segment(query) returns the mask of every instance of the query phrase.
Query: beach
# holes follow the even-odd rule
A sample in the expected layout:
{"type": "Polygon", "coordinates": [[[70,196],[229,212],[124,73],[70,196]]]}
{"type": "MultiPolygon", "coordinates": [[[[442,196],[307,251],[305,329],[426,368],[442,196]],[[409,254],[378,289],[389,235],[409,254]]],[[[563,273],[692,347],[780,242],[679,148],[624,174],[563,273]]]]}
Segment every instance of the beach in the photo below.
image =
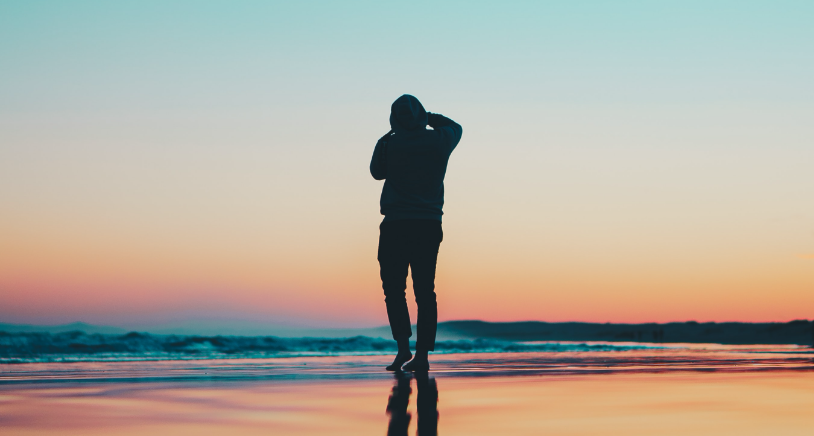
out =
{"type": "Polygon", "coordinates": [[[673,348],[608,351],[440,354],[432,357],[433,370],[426,374],[394,374],[383,371],[388,355],[349,355],[248,359],[157,360],[36,362],[0,365],[0,422],[6,435],[268,434],[283,435],[407,434],[482,435],[504,434],[613,435],[808,435],[814,427],[814,354],[808,346],[734,346],[678,344],[673,348]]]}
{"type": "Polygon", "coordinates": [[[0,436],[329,435],[814,436],[814,135],[814,1],[623,1],[407,2],[208,0],[76,1],[0,1],[0,436]]]}

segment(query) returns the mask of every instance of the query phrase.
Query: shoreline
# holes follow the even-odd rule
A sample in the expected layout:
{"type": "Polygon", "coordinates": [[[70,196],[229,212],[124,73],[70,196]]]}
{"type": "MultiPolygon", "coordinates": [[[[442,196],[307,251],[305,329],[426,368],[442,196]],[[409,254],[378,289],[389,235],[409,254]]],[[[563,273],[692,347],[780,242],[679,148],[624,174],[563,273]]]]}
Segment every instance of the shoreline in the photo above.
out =
{"type": "MultiPolygon", "coordinates": [[[[700,347],[618,351],[564,352],[475,353],[431,354],[431,375],[457,378],[466,377],[539,376],[626,373],[713,372],[814,371],[814,350],[805,347],[779,346],[745,347],[719,346],[711,349],[700,347]]],[[[0,384],[79,382],[125,382],[251,380],[362,379],[368,378],[377,379],[393,377],[384,368],[393,358],[389,355],[364,356],[352,355],[334,356],[283,357],[248,359],[157,360],[52,362],[0,364],[0,384]]]]}

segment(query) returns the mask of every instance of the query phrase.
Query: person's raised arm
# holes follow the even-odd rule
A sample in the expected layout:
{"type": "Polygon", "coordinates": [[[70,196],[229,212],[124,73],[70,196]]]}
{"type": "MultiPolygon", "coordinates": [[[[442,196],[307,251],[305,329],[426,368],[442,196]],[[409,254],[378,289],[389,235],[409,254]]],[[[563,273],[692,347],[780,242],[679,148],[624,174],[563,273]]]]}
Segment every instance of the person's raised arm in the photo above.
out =
{"type": "Polygon", "coordinates": [[[375,147],[370,166],[370,172],[374,179],[378,180],[382,180],[386,178],[386,152],[387,140],[394,132],[391,130],[381,138],[378,141],[375,147]]]}
{"type": "Polygon", "coordinates": [[[450,152],[455,149],[462,136],[462,127],[452,120],[442,115],[428,112],[428,125],[449,139],[451,148],[450,147],[450,152]]]}

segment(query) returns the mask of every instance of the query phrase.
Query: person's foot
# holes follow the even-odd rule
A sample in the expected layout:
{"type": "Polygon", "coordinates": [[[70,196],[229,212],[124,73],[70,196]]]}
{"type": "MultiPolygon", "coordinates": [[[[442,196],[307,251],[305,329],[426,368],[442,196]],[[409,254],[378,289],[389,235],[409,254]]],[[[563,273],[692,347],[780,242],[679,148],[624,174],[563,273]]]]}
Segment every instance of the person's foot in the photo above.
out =
{"type": "Polygon", "coordinates": [[[401,371],[404,363],[408,361],[412,358],[412,354],[408,351],[404,352],[405,351],[400,351],[396,356],[392,364],[386,367],[386,370],[391,371],[401,371]]]}
{"type": "Polygon", "coordinates": [[[418,356],[418,355],[403,366],[402,370],[407,371],[418,372],[429,371],[430,368],[428,360],[426,357],[418,356]]]}

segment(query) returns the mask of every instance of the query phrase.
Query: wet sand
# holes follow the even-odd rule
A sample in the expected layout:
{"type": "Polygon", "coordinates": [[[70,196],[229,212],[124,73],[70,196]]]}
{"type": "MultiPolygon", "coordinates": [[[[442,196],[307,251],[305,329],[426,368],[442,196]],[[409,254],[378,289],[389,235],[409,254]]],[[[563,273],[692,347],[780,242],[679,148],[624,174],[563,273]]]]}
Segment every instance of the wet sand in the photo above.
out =
{"type": "Polygon", "coordinates": [[[809,435],[814,433],[814,365],[809,348],[734,349],[719,350],[679,350],[670,352],[466,354],[434,356],[434,370],[427,375],[392,375],[379,370],[387,361],[386,356],[350,356],[232,361],[98,362],[0,365],[0,426],[4,435],[196,434],[353,435],[413,434],[476,435],[512,434],[517,435],[809,435]]]}

